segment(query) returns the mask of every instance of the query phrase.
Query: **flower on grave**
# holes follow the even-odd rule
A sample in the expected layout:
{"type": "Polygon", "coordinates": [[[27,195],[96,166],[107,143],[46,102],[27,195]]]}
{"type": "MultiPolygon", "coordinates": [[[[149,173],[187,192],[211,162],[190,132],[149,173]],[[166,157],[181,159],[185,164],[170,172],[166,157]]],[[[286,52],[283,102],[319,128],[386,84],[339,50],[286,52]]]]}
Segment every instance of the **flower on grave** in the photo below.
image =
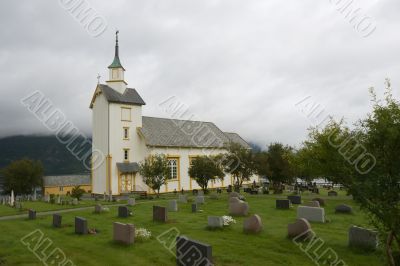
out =
{"type": "Polygon", "coordinates": [[[234,217],[229,216],[222,216],[223,220],[223,222],[224,226],[228,226],[233,223],[234,225],[236,222],[236,220],[232,218],[234,217]]]}
{"type": "Polygon", "coordinates": [[[135,237],[139,239],[144,240],[150,239],[151,235],[151,232],[148,230],[144,228],[139,228],[135,229],[135,237]]]}

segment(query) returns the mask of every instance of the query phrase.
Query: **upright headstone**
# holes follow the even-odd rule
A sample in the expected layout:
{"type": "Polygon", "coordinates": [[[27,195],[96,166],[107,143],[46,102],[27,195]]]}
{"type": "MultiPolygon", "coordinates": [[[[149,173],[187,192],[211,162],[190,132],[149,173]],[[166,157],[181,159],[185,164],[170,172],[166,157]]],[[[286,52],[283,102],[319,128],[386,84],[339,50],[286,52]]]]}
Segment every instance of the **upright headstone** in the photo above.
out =
{"type": "Polygon", "coordinates": [[[175,212],[179,211],[178,210],[178,205],[177,200],[170,200],[168,203],[168,211],[175,212]]]}
{"type": "Polygon", "coordinates": [[[135,235],[135,228],[133,224],[125,224],[117,222],[113,222],[113,239],[114,241],[129,245],[134,243],[135,235]]]}
{"type": "Polygon", "coordinates": [[[321,198],[315,198],[311,200],[314,201],[318,201],[321,207],[325,206],[325,200],[321,198]]]}
{"type": "Polygon", "coordinates": [[[157,206],[153,206],[153,221],[163,222],[167,222],[167,209],[165,207],[157,206]]]}
{"type": "Polygon", "coordinates": [[[205,199],[204,196],[196,196],[195,201],[197,204],[204,204],[205,203],[205,199]]]}
{"type": "Polygon", "coordinates": [[[56,202],[57,204],[61,204],[61,198],[59,194],[57,197],[57,201],[56,202]]]}
{"type": "Polygon", "coordinates": [[[349,246],[359,248],[371,250],[375,250],[377,248],[378,242],[378,236],[377,232],[372,230],[355,226],[352,226],[349,230],[349,246]]]}
{"type": "Polygon", "coordinates": [[[229,195],[229,197],[235,197],[240,198],[240,194],[236,192],[231,192],[229,195]]]}
{"type": "Polygon", "coordinates": [[[208,216],[208,227],[211,228],[223,228],[224,222],[223,223],[223,218],[219,216],[208,216]]]}
{"type": "Polygon", "coordinates": [[[324,223],[325,221],[325,213],[324,208],[313,207],[303,206],[299,206],[297,209],[297,217],[298,219],[303,218],[309,221],[310,222],[319,222],[324,223]]]}
{"type": "Polygon", "coordinates": [[[28,214],[29,219],[32,220],[36,219],[36,211],[32,209],[29,209],[28,214]]]}
{"type": "Polygon", "coordinates": [[[200,196],[204,196],[204,191],[203,190],[199,190],[197,195],[200,196]]]}
{"type": "Polygon", "coordinates": [[[257,233],[261,232],[262,228],[263,228],[262,221],[260,216],[256,214],[253,215],[244,221],[243,227],[245,232],[252,233],[257,233]]]}
{"type": "Polygon", "coordinates": [[[127,206],[119,206],[118,209],[118,217],[125,218],[129,217],[129,214],[130,212],[127,206]]]}
{"type": "Polygon", "coordinates": [[[291,203],[289,199],[277,199],[276,202],[276,209],[290,209],[290,207],[291,203]]]}
{"type": "Polygon", "coordinates": [[[332,190],[333,191],[329,191],[328,194],[328,196],[338,196],[338,193],[337,192],[332,190]]]}
{"type": "Polygon", "coordinates": [[[129,198],[128,201],[128,206],[134,206],[135,204],[135,198],[129,198]]]}
{"type": "Polygon", "coordinates": [[[229,214],[235,216],[245,216],[248,214],[249,208],[248,203],[242,201],[238,203],[229,203],[229,214]]]}
{"type": "Polygon", "coordinates": [[[242,201],[237,197],[230,197],[229,200],[228,204],[229,203],[239,203],[242,201]]]}
{"type": "Polygon", "coordinates": [[[79,217],[75,217],[75,233],[78,234],[86,234],[88,233],[87,220],[85,218],[79,217]]]}
{"type": "Polygon", "coordinates": [[[291,202],[293,204],[301,204],[301,196],[299,195],[289,195],[288,198],[291,202]]]}
{"type": "Polygon", "coordinates": [[[209,265],[213,265],[212,260],[212,248],[210,245],[189,239],[184,236],[178,236],[176,240],[176,257],[178,266],[186,266],[209,265]]]}
{"type": "Polygon", "coordinates": [[[95,207],[95,213],[97,213],[97,214],[102,212],[103,209],[101,204],[96,204],[95,207]]]}
{"type": "Polygon", "coordinates": [[[14,193],[13,189],[11,192],[10,201],[10,206],[14,206],[15,202],[14,193]]]}
{"type": "Polygon", "coordinates": [[[305,237],[309,236],[311,232],[311,226],[309,222],[305,219],[301,218],[303,219],[298,219],[293,223],[288,225],[288,237],[293,238],[302,235],[305,237]]]}
{"type": "Polygon", "coordinates": [[[198,207],[199,206],[195,203],[191,205],[192,207],[192,212],[197,212],[198,207]]]}
{"type": "Polygon", "coordinates": [[[73,198],[72,203],[72,205],[78,205],[78,199],[77,198],[73,198]]]}
{"type": "Polygon", "coordinates": [[[62,220],[62,216],[59,214],[53,214],[53,227],[60,228],[61,228],[62,220]]]}
{"type": "Polygon", "coordinates": [[[318,207],[319,209],[320,205],[318,201],[310,201],[305,204],[305,205],[309,207],[318,207]]]}
{"type": "Polygon", "coordinates": [[[352,213],[352,207],[344,204],[342,204],[335,207],[335,212],[338,213],[352,213]]]}
{"type": "Polygon", "coordinates": [[[187,203],[187,196],[185,195],[179,195],[179,199],[178,197],[179,201],[179,202],[183,203],[187,203]]]}

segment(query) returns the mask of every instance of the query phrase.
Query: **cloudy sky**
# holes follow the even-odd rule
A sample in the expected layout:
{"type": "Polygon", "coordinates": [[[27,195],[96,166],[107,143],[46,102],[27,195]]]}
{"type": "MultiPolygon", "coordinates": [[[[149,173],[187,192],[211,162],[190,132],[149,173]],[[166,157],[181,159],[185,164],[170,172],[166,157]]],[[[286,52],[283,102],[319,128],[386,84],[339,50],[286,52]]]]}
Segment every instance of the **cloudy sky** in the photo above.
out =
{"type": "Polygon", "coordinates": [[[366,0],[362,1],[336,0],[285,0],[248,0],[146,0],[139,1],[49,0],[2,1],[0,11],[0,76],[2,83],[0,91],[0,137],[18,134],[51,134],[19,101],[36,90],[40,91],[79,128],[90,135],[91,115],[89,104],[100,73],[102,83],[108,78],[107,68],[113,58],[115,28],[120,30],[120,59],[126,70],[125,79],[131,87],[136,88],[147,103],[143,111],[144,115],[166,117],[173,115],[159,104],[171,97],[182,105],[197,120],[212,121],[224,131],[235,131],[247,140],[264,146],[274,140],[298,146],[306,136],[308,127],[321,121],[328,115],[338,118],[345,117],[350,123],[364,116],[371,108],[368,88],[372,86],[382,95],[385,77],[391,79],[396,96],[400,96],[400,2],[396,0],[366,0]],[[100,26],[107,28],[99,34],[75,18],[78,12],[70,8],[74,3],[86,5],[94,10],[100,26]],[[311,114],[312,105],[318,110],[311,114]]]}

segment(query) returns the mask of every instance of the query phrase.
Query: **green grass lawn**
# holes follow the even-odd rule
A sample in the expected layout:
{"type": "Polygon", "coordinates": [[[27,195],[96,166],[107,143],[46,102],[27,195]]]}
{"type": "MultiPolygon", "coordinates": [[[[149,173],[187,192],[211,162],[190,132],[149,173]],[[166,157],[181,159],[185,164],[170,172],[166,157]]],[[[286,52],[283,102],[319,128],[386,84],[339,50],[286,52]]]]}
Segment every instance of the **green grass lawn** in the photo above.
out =
{"type": "MultiPolygon", "coordinates": [[[[152,223],[152,204],[166,206],[166,199],[142,201],[132,208],[134,215],[125,219],[116,217],[117,207],[111,207],[109,213],[95,214],[90,210],[72,212],[63,214],[63,223],[68,226],[58,229],[51,228],[52,216],[40,217],[33,221],[23,219],[8,221],[0,221],[0,260],[7,265],[43,265],[20,241],[21,238],[34,230],[39,229],[53,241],[52,248],[57,247],[64,251],[67,257],[77,265],[177,265],[174,256],[156,240],[156,236],[175,226],[182,235],[212,245],[215,265],[316,265],[313,261],[304,253],[287,237],[287,224],[293,222],[296,217],[296,207],[290,210],[275,210],[275,195],[246,195],[251,214],[257,213],[261,216],[264,228],[261,234],[251,235],[242,232],[243,218],[235,217],[237,223],[221,230],[207,230],[207,215],[227,215],[227,195],[225,191],[221,198],[217,200],[206,199],[206,204],[202,206],[203,212],[191,213],[191,202],[179,205],[179,212],[175,213],[169,212],[169,224],[152,223]],[[112,242],[112,225],[114,221],[133,223],[137,227],[143,227],[152,231],[152,239],[142,242],[138,242],[130,246],[123,246],[112,242]],[[74,234],[74,216],[81,216],[88,219],[89,227],[98,229],[100,234],[80,236],[74,234]]],[[[331,222],[324,224],[312,223],[312,228],[319,237],[325,241],[324,248],[332,248],[347,265],[382,265],[382,256],[380,251],[369,253],[358,250],[352,250],[347,247],[347,236],[348,228],[353,224],[363,226],[368,226],[367,219],[350,198],[341,195],[337,197],[323,197],[327,199],[326,213],[331,222]],[[334,207],[342,202],[353,206],[355,213],[351,215],[335,214],[334,207]]],[[[302,195],[305,202],[315,195],[302,195]]],[[[326,196],[326,190],[320,193],[326,196]]]]}

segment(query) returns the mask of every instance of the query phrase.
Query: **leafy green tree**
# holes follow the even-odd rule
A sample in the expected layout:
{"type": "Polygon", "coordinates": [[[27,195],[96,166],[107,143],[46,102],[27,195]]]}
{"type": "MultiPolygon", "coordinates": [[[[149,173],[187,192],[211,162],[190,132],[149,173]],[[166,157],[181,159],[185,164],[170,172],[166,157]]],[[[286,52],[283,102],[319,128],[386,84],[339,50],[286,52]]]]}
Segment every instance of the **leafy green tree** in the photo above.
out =
{"type": "Polygon", "coordinates": [[[189,176],[195,179],[195,180],[205,193],[207,193],[207,190],[209,181],[219,179],[223,179],[225,175],[220,164],[216,163],[219,161],[214,157],[205,156],[201,156],[192,160],[192,163],[188,171],[189,176]]]}
{"type": "Polygon", "coordinates": [[[146,185],[147,185],[157,193],[157,197],[159,197],[160,189],[162,185],[166,184],[171,175],[170,169],[168,165],[168,160],[165,155],[161,155],[155,154],[157,155],[149,155],[144,161],[139,164],[139,172],[142,177],[146,185]]]}
{"type": "Polygon", "coordinates": [[[282,183],[287,182],[291,182],[294,178],[293,174],[293,170],[291,166],[291,162],[293,161],[293,149],[289,146],[285,146],[280,143],[273,143],[268,146],[267,157],[267,161],[268,169],[267,174],[269,171],[268,178],[272,182],[274,193],[282,193],[282,183]]]}
{"type": "Polygon", "coordinates": [[[221,162],[225,172],[231,174],[234,180],[235,189],[239,189],[242,185],[243,181],[248,181],[252,175],[256,173],[256,165],[254,159],[254,155],[251,150],[246,148],[239,144],[231,142],[227,147],[229,153],[222,155],[221,162]]]}
{"type": "Polygon", "coordinates": [[[71,197],[74,198],[78,198],[76,199],[80,200],[82,196],[85,192],[86,191],[79,186],[81,185],[79,185],[72,188],[71,193],[71,197]]]}
{"type": "Polygon", "coordinates": [[[14,161],[2,170],[5,180],[4,187],[4,191],[9,194],[13,189],[15,194],[30,194],[33,190],[35,188],[42,185],[43,167],[41,162],[33,160],[25,159],[14,161]]]}

